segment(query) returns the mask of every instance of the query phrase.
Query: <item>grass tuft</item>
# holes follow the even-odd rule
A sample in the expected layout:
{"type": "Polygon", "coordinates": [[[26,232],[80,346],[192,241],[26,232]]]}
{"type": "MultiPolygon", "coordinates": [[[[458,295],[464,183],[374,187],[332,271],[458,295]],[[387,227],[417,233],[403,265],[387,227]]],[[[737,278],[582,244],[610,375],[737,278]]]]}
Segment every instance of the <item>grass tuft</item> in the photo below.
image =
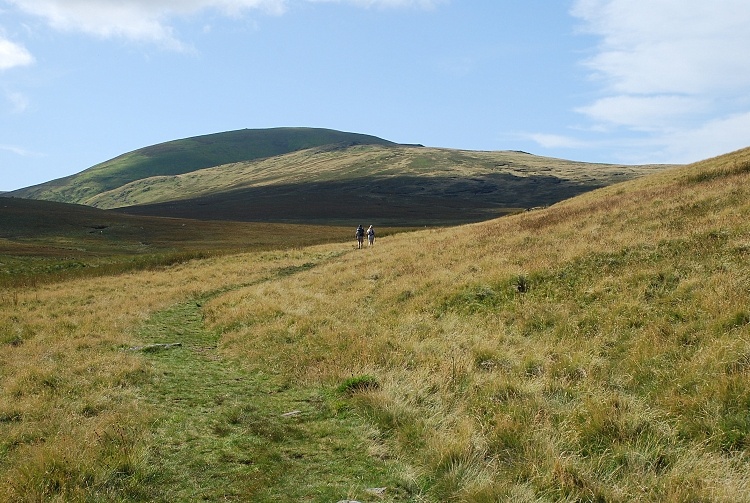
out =
{"type": "Polygon", "coordinates": [[[380,385],[376,377],[369,375],[362,375],[360,376],[355,376],[347,379],[337,387],[337,392],[344,394],[351,395],[362,392],[376,390],[380,388],[380,385]]]}

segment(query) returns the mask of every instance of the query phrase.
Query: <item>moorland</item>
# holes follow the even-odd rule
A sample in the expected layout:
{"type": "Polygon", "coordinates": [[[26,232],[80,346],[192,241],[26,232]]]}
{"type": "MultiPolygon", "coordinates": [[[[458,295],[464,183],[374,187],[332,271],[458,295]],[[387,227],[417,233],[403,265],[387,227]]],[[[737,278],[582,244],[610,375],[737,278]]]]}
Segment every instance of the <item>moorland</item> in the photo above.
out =
{"type": "Polygon", "coordinates": [[[750,274],[750,148],[691,165],[673,167],[591,190],[538,209],[461,225],[406,229],[376,238],[375,245],[358,251],[346,226],[342,240],[334,232],[317,242],[268,241],[259,248],[236,246],[263,232],[248,227],[246,239],[226,238],[226,246],[205,237],[235,233],[255,223],[203,221],[207,229],[188,230],[202,221],[152,217],[154,236],[144,241],[137,216],[84,207],[67,229],[59,206],[49,234],[3,235],[3,260],[14,255],[13,247],[48,251],[56,261],[64,249],[90,257],[139,256],[139,247],[152,246],[154,255],[174,258],[119,268],[72,267],[64,276],[29,269],[23,282],[6,282],[0,293],[0,499],[10,501],[415,501],[419,502],[750,501],[750,274]]]}
{"type": "Polygon", "coordinates": [[[352,226],[367,221],[383,226],[443,226],[479,221],[550,204],[601,187],[665,169],[663,165],[632,166],[575,162],[512,151],[480,152],[397,144],[372,136],[313,128],[280,128],[234,131],[172,141],[127,153],[71,176],[11,192],[8,196],[87,205],[137,215],[177,217],[191,219],[297,223],[352,226]]]}

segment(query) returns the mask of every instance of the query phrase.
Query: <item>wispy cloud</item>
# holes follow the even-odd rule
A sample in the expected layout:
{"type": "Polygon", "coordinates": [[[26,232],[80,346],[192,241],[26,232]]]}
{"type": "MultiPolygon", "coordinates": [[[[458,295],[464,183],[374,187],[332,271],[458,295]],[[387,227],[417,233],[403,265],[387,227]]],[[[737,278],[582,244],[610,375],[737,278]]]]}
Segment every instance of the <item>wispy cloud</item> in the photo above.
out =
{"type": "Polygon", "coordinates": [[[530,133],[528,134],[520,135],[521,138],[533,141],[544,148],[578,148],[587,147],[588,145],[579,139],[569,136],[553,134],[535,133],[530,133]]]}
{"type": "Polygon", "coordinates": [[[272,14],[282,14],[286,9],[287,0],[6,0],[24,12],[45,19],[50,26],[57,30],[80,32],[104,38],[122,38],[159,44],[169,48],[180,49],[182,45],[169,22],[175,17],[186,16],[205,10],[216,10],[228,16],[237,16],[245,11],[253,9],[272,14]]]}
{"type": "Polygon", "coordinates": [[[597,53],[585,63],[607,84],[611,91],[628,94],[699,93],[745,89],[750,83],[750,65],[746,53],[750,37],[746,27],[750,19],[750,5],[744,0],[717,0],[710,2],[699,0],[653,0],[646,2],[635,0],[577,0],[571,13],[584,22],[583,30],[601,38],[597,53]]]}
{"type": "Polygon", "coordinates": [[[599,99],[591,104],[577,109],[577,111],[588,116],[597,122],[627,127],[641,131],[658,131],[671,128],[675,124],[710,109],[710,104],[703,98],[675,95],[657,95],[651,96],[629,95],[616,95],[599,99]]]}
{"type": "Polygon", "coordinates": [[[24,47],[9,40],[0,37],[0,70],[5,70],[16,67],[29,65],[34,63],[34,58],[30,52],[24,47]]]}
{"type": "Polygon", "coordinates": [[[306,0],[312,3],[344,3],[362,7],[404,8],[412,8],[431,9],[447,2],[449,0],[306,0]]]}
{"type": "MultiPolygon", "coordinates": [[[[5,0],[25,13],[42,18],[53,28],[62,31],[80,32],[103,38],[118,38],[158,44],[171,49],[184,49],[183,45],[170,22],[175,18],[192,15],[202,11],[213,10],[230,17],[237,17],[250,10],[255,10],[274,15],[280,15],[287,11],[292,0],[5,0]]],[[[310,2],[331,2],[346,3],[361,7],[421,8],[430,9],[449,0],[296,0],[310,2]]]]}
{"type": "Polygon", "coordinates": [[[5,151],[23,157],[42,157],[45,155],[40,153],[31,151],[27,149],[20,147],[12,145],[6,145],[0,144],[0,151],[5,151]]]}
{"type": "Polygon", "coordinates": [[[750,110],[706,121],[697,127],[676,130],[665,134],[662,142],[665,150],[664,157],[674,159],[678,162],[688,162],[702,159],[730,152],[750,145],[750,110]]]}
{"type": "Polygon", "coordinates": [[[29,105],[29,101],[28,97],[24,94],[19,92],[6,92],[5,95],[6,99],[11,106],[13,113],[22,113],[27,109],[29,105]]]}
{"type": "Polygon", "coordinates": [[[747,97],[750,92],[750,59],[746,56],[750,43],[750,4],[745,0],[718,0],[711,2],[700,0],[651,0],[647,2],[636,0],[576,0],[571,13],[583,22],[582,30],[599,38],[594,55],[584,62],[595,82],[600,83],[601,97],[577,110],[604,130],[620,129],[631,132],[648,133],[651,142],[668,161],[696,160],[704,156],[718,154],[717,145],[730,150],[750,145],[750,138],[747,118],[750,113],[747,97]]]}

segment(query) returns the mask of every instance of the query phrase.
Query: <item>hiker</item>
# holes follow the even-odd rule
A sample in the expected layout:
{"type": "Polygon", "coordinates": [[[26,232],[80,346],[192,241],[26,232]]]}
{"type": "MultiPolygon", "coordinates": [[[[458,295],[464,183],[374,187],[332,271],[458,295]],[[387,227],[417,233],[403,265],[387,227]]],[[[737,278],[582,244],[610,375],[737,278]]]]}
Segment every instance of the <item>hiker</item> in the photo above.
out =
{"type": "Polygon", "coordinates": [[[374,229],[372,225],[370,225],[367,231],[368,241],[368,246],[372,246],[374,243],[375,233],[374,229]]]}
{"type": "Polygon", "coordinates": [[[362,248],[364,239],[365,231],[362,225],[359,225],[356,230],[355,234],[357,241],[357,248],[360,249],[362,248]]]}

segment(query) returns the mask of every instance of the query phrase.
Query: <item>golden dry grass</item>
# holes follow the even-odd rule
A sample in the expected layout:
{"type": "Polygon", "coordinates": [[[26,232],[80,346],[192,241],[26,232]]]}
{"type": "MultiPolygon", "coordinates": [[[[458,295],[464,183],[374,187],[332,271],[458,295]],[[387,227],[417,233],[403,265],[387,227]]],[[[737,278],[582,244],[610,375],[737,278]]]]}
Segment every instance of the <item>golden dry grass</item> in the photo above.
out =
{"type": "Polygon", "coordinates": [[[211,302],[207,318],[224,331],[223,348],[228,355],[251,365],[268,365],[292,378],[327,385],[361,374],[378,376],[380,389],[359,395],[361,411],[384,431],[387,447],[412,462],[430,500],[492,501],[525,493],[526,499],[628,501],[747,501],[748,481],[745,457],[750,444],[750,387],[747,383],[750,311],[747,258],[750,235],[748,191],[749,151],[594,192],[541,211],[454,229],[426,231],[379,241],[376,247],[284,280],[232,292],[211,302]]]}
{"type": "Polygon", "coordinates": [[[120,501],[123,494],[133,495],[138,501],[143,481],[139,479],[149,442],[150,411],[140,395],[140,387],[151,379],[150,368],[140,356],[126,349],[139,343],[135,335],[136,327],[152,313],[192,296],[229,285],[251,282],[277,268],[297,264],[304,254],[292,251],[262,253],[191,262],[159,270],[92,279],[75,280],[33,288],[10,290],[0,293],[0,452],[0,501],[120,501]]]}
{"type": "Polygon", "coordinates": [[[378,434],[366,436],[373,457],[398,460],[409,501],[750,501],[750,480],[747,457],[750,447],[750,149],[590,193],[546,209],[473,225],[390,236],[361,251],[349,243],[196,261],[160,270],[4,292],[0,296],[0,325],[5,342],[0,347],[0,498],[26,500],[145,499],[137,487],[140,460],[150,444],[149,411],[140,394],[141,384],[151,378],[146,360],[122,349],[136,343],[135,327],[151,313],[201,293],[226,288],[202,306],[206,327],[221,332],[220,355],[240,368],[277,375],[293,384],[332,390],[350,378],[366,376],[378,385],[361,388],[344,399],[378,434]]]}

